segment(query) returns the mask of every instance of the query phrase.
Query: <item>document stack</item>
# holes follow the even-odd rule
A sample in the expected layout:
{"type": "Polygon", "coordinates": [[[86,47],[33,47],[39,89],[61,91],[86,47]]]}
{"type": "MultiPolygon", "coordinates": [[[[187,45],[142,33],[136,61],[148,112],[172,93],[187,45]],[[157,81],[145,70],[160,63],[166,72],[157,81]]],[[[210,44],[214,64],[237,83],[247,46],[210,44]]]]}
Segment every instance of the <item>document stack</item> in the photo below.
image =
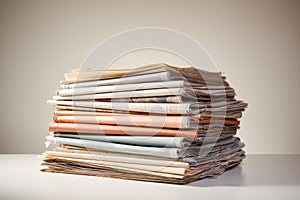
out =
{"type": "Polygon", "coordinates": [[[210,72],[193,67],[176,67],[163,64],[155,64],[136,68],[120,69],[75,69],[65,74],[65,80],[61,82],[61,87],[48,103],[55,106],[53,121],[49,126],[50,133],[47,137],[47,145],[51,144],[52,149],[43,153],[43,159],[41,171],[84,175],[179,184],[184,184],[207,177],[215,177],[221,174],[227,169],[240,164],[246,153],[241,149],[245,146],[236,135],[242,113],[248,105],[242,101],[235,99],[235,91],[228,83],[225,76],[219,72],[210,72]]]}

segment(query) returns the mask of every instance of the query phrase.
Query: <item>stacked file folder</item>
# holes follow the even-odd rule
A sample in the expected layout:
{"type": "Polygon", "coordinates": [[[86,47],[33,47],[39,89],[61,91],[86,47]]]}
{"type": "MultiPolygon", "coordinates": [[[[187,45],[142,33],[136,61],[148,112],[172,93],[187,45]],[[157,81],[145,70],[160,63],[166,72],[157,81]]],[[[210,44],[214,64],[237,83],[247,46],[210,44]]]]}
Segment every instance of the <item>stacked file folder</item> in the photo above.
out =
{"type": "Polygon", "coordinates": [[[248,105],[244,102],[235,99],[235,91],[228,83],[224,75],[219,72],[210,72],[191,67],[175,67],[164,64],[156,64],[137,68],[123,69],[110,69],[102,70],[89,68],[73,70],[65,74],[65,80],[61,82],[61,87],[48,103],[55,106],[53,121],[49,126],[50,134],[47,138],[47,144],[54,146],[50,151],[44,152],[41,171],[78,174],[127,179],[183,184],[203,178],[218,176],[228,169],[239,164],[245,156],[244,145],[236,135],[242,113],[248,105]]]}

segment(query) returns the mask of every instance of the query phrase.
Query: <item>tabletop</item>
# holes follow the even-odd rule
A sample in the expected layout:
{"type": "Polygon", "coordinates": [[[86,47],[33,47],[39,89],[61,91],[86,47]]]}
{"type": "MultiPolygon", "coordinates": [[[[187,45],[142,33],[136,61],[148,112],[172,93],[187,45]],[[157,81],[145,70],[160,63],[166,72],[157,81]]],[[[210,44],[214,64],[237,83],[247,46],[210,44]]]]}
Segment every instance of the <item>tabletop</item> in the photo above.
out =
{"type": "Polygon", "coordinates": [[[39,171],[41,160],[40,156],[36,155],[20,154],[0,154],[0,199],[41,199],[101,199],[149,199],[153,200],[164,199],[195,199],[212,198],[249,199],[253,200],[258,198],[269,199],[300,199],[300,155],[248,155],[241,165],[232,169],[227,171],[216,179],[204,179],[185,185],[178,185],[125,180],[68,174],[47,173],[39,171]]]}

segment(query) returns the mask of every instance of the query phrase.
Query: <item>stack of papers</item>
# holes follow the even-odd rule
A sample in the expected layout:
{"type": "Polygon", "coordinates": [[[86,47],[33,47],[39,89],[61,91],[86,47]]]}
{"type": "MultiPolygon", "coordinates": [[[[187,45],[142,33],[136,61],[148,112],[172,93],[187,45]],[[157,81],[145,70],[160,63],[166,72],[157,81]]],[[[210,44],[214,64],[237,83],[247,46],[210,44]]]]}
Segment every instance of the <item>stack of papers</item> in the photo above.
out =
{"type": "Polygon", "coordinates": [[[55,106],[53,121],[49,126],[50,133],[47,137],[47,144],[54,144],[53,148],[49,151],[44,152],[41,171],[78,174],[117,178],[182,184],[208,177],[216,177],[228,169],[239,164],[245,156],[244,145],[236,135],[242,113],[248,105],[242,101],[235,99],[235,90],[231,87],[222,73],[218,72],[210,72],[191,67],[176,67],[163,64],[156,64],[137,68],[123,69],[109,69],[103,70],[87,68],[73,70],[65,74],[65,80],[61,82],[61,87],[48,103],[55,106]]]}

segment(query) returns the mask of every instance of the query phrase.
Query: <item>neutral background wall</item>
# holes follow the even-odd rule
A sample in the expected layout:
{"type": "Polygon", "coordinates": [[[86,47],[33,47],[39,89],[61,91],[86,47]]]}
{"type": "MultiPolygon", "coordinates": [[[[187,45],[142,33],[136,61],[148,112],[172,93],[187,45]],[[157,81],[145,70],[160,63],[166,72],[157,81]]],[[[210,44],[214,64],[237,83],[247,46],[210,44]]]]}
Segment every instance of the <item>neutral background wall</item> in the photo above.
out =
{"type": "MultiPolygon", "coordinates": [[[[239,135],[246,144],[247,153],[269,154],[300,153],[300,134],[298,130],[300,122],[299,89],[300,59],[300,1],[265,1],[261,0],[253,1],[210,1],[58,1],[24,1],[0,1],[0,90],[1,94],[0,115],[0,153],[41,153],[44,149],[44,144],[48,124],[51,120],[53,107],[46,105],[46,100],[50,98],[58,87],[64,72],[73,67],[79,66],[89,53],[97,44],[113,34],[133,28],[149,26],[170,28],[185,33],[196,40],[205,47],[221,71],[225,72],[231,84],[236,88],[239,98],[243,99],[250,103],[242,121],[241,128],[239,135]]],[[[165,59],[176,65],[176,59],[165,59]]],[[[165,61],[163,56],[157,57],[157,61],[165,61]]],[[[155,53],[151,56],[155,59],[155,53]]]]}

